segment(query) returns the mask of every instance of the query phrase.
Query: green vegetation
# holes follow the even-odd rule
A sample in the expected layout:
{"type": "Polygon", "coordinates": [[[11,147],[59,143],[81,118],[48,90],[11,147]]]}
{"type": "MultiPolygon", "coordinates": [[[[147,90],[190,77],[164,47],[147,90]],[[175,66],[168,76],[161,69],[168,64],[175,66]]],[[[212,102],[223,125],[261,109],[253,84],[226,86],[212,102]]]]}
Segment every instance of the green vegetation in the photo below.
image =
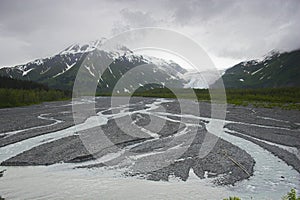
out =
{"type": "Polygon", "coordinates": [[[0,75],[0,88],[4,88],[21,89],[36,89],[49,90],[48,86],[44,85],[31,81],[26,81],[22,80],[14,79],[7,77],[1,77],[0,75]]]}
{"type": "Polygon", "coordinates": [[[12,89],[0,88],[0,108],[10,107],[23,106],[27,105],[36,104],[47,101],[53,101],[64,100],[68,99],[67,95],[62,91],[54,90],[42,90],[36,89],[32,90],[12,89]]]}
{"type": "Polygon", "coordinates": [[[46,86],[36,83],[29,81],[17,80],[9,78],[0,77],[0,108],[10,107],[23,106],[28,105],[35,104],[47,101],[51,101],[64,100],[70,98],[70,92],[63,91],[57,90],[51,90],[46,86]]]}
{"type": "Polygon", "coordinates": [[[296,190],[295,189],[291,189],[291,191],[286,194],[288,195],[286,195],[281,199],[284,200],[300,200],[300,197],[297,197],[296,190]]]}
{"type": "Polygon", "coordinates": [[[229,197],[229,199],[228,198],[222,199],[224,200],[242,200],[240,198],[236,197],[229,197]]]}
{"type": "Polygon", "coordinates": [[[218,82],[222,80],[226,88],[273,88],[296,87],[300,87],[300,69],[299,71],[300,63],[300,50],[295,50],[295,51],[283,53],[279,54],[275,52],[267,59],[263,61],[256,61],[254,60],[240,63],[226,70],[225,74],[222,75],[222,79],[219,79],[218,82]]]}
{"type": "MultiPolygon", "coordinates": [[[[300,110],[300,88],[263,88],[261,89],[226,89],[227,102],[231,104],[244,106],[251,105],[258,107],[272,108],[277,107],[284,109],[290,110],[292,109],[296,110],[300,110]]],[[[136,96],[153,97],[172,98],[176,98],[175,94],[169,89],[165,88],[156,88],[156,89],[141,91],[137,91],[132,95],[136,96]]],[[[206,89],[194,89],[195,94],[196,94],[199,101],[210,101],[210,92],[206,89]]],[[[185,98],[189,99],[193,98],[193,94],[191,89],[174,89],[175,93],[177,94],[177,98],[185,98]]],[[[214,90],[214,94],[218,94],[218,90],[214,90]]]]}
{"type": "MultiPolygon", "coordinates": [[[[70,92],[48,89],[48,87],[34,82],[18,80],[8,78],[0,77],[0,108],[29,105],[39,103],[46,101],[51,101],[64,100],[70,98],[71,96],[70,92]]],[[[257,107],[273,108],[276,107],[289,110],[300,110],[300,88],[262,88],[260,89],[226,89],[226,98],[228,103],[236,105],[245,106],[251,105],[257,107]]],[[[146,89],[140,88],[134,92],[133,96],[135,96],[169,98],[177,98],[192,99],[196,97],[200,101],[211,101],[210,93],[208,89],[179,89],[157,88],[157,85],[155,89],[146,89]]],[[[98,92],[97,95],[104,96],[110,96],[111,92],[106,91],[102,92],[98,92]]],[[[213,92],[215,97],[221,94],[216,88],[213,92]]],[[[128,96],[128,93],[120,93],[119,96],[128,96]]]]}
{"type": "Polygon", "coordinates": [[[293,109],[300,110],[300,88],[266,88],[262,89],[226,89],[227,98],[227,102],[232,104],[246,106],[250,104],[256,107],[260,107],[271,108],[278,107],[289,110],[293,109]]]}

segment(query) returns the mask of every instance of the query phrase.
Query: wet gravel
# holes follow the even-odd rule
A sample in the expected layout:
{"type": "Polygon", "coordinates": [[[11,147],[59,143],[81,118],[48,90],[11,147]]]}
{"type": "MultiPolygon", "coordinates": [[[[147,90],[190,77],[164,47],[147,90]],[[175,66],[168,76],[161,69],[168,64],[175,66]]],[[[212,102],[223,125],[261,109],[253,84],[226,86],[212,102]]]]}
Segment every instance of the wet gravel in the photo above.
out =
{"type": "MultiPolygon", "coordinates": [[[[153,103],[156,99],[137,97],[130,100],[129,112],[135,111],[117,119],[109,119],[107,124],[101,126],[102,131],[113,144],[96,144],[92,153],[82,140],[81,135],[95,134],[99,133],[99,127],[88,129],[71,136],[37,146],[5,161],[0,165],[9,166],[49,165],[61,162],[79,163],[78,168],[111,167],[129,168],[125,174],[129,176],[141,176],[154,181],[162,180],[166,181],[173,176],[177,177],[184,181],[188,179],[191,169],[199,178],[214,177],[217,184],[233,184],[252,175],[255,162],[247,152],[224,140],[219,139],[213,149],[204,158],[200,158],[198,154],[204,139],[209,134],[216,137],[206,131],[207,118],[211,117],[210,104],[205,102],[197,103],[187,100],[171,102],[165,102],[152,112],[158,112],[171,113],[163,118],[159,116],[146,114],[144,109],[149,109],[148,104],[153,103]],[[154,160],[158,163],[169,159],[166,152],[179,150],[184,149],[183,153],[175,159],[170,158],[171,162],[167,165],[154,170],[140,170],[153,165],[154,160]],[[95,161],[106,155],[119,152],[125,149],[122,155],[107,162],[101,162],[93,164],[84,164],[88,161],[95,161]],[[158,123],[162,120],[166,120],[163,126],[158,129],[154,126],[148,126],[152,123],[158,123]],[[200,120],[179,116],[183,115],[193,115],[204,118],[200,120]],[[151,135],[143,132],[144,128],[157,135],[151,135]],[[132,119],[136,128],[130,125],[132,119]],[[244,170],[231,160],[243,166],[244,170]],[[152,157],[142,156],[152,153],[152,157]],[[185,130],[187,131],[182,135],[178,134],[185,130]],[[195,124],[191,126],[187,128],[187,124],[195,124]],[[181,107],[184,107],[184,113],[182,113],[181,107]],[[200,113],[196,112],[199,107],[200,113]],[[186,142],[191,138],[190,143],[186,142]]],[[[291,147],[300,148],[300,132],[299,128],[300,118],[300,111],[288,111],[277,109],[268,109],[228,105],[227,108],[225,128],[253,137],[253,139],[237,134],[236,135],[259,145],[271,152],[299,171],[299,159],[293,154],[276,146],[268,144],[264,141],[285,145],[291,147]],[[258,142],[255,138],[262,140],[258,142]]],[[[71,102],[66,100],[65,102],[55,102],[19,108],[0,109],[1,130],[0,147],[15,143],[30,138],[67,128],[74,125],[71,102]],[[10,135],[5,135],[6,132],[46,125],[46,127],[35,128],[10,135]],[[49,125],[56,121],[37,118],[43,114],[48,114],[44,116],[62,121],[54,125],[49,125]]],[[[103,116],[109,116],[113,113],[120,113],[122,108],[110,109],[110,100],[107,96],[96,99],[96,112],[102,111],[103,116]]],[[[88,105],[76,120],[84,122],[88,117],[95,115],[88,105]]],[[[121,106],[123,101],[119,101],[121,106]]]]}

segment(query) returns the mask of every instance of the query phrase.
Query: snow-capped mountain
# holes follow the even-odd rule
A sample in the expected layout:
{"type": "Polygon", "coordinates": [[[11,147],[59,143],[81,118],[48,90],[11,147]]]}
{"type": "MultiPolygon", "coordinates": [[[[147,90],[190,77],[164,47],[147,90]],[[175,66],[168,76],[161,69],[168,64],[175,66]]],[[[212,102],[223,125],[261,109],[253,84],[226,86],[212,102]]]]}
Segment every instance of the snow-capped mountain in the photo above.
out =
{"type": "Polygon", "coordinates": [[[242,62],[226,70],[222,77],[225,87],[230,88],[265,88],[288,87],[300,87],[300,50],[296,50],[291,52],[284,52],[272,51],[261,60],[253,60],[242,62]]]}
{"type": "Polygon", "coordinates": [[[80,44],[78,43],[71,45],[59,53],[61,55],[76,54],[81,53],[87,53],[95,50],[96,48],[101,46],[106,39],[104,38],[100,39],[102,40],[98,40],[92,41],[86,44],[80,44]]]}
{"type": "MultiPolygon", "coordinates": [[[[176,88],[188,87],[189,80],[189,75],[186,70],[174,62],[148,56],[135,54],[127,48],[121,45],[119,47],[116,51],[104,51],[97,48],[102,45],[105,39],[101,39],[85,44],[73,44],[57,54],[47,58],[37,59],[28,63],[11,67],[5,67],[0,69],[0,75],[23,80],[29,80],[41,83],[46,84],[51,88],[72,90],[75,78],[81,65],[83,65],[83,69],[87,79],[99,79],[98,89],[104,91],[111,91],[119,79],[130,70],[131,70],[137,66],[145,64],[150,64],[145,72],[140,72],[142,76],[139,76],[140,81],[138,84],[142,87],[151,87],[148,82],[153,80],[161,86],[166,86],[176,88]],[[104,62],[111,63],[107,69],[100,75],[99,64],[104,62]]],[[[197,81],[189,86],[199,88],[205,87],[202,82],[197,81]]],[[[127,85],[126,87],[124,86],[123,92],[129,91],[131,86],[127,85]]],[[[197,79],[194,73],[193,80],[197,79]]]]}
{"type": "Polygon", "coordinates": [[[184,75],[184,79],[188,82],[183,86],[186,88],[193,88],[200,89],[207,88],[217,80],[218,80],[221,75],[223,74],[223,70],[215,71],[206,71],[200,72],[193,70],[189,71],[187,71],[184,75]]]}

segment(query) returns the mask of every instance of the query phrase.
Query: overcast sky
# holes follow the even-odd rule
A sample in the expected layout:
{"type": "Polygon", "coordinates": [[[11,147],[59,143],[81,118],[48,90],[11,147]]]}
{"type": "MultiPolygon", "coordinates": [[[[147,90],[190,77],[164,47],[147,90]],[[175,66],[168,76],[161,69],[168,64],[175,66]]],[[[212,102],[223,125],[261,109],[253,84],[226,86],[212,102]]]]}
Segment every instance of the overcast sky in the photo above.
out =
{"type": "Polygon", "coordinates": [[[300,0],[217,0],[213,1],[207,0],[159,0],[155,1],[135,0],[45,0],[0,0],[0,66],[7,66],[25,63],[34,59],[53,55],[70,45],[77,42],[82,43],[104,37],[108,38],[123,31],[143,27],[163,27],[181,32],[195,40],[210,56],[218,68],[224,68],[246,59],[260,58],[271,50],[276,49],[283,51],[287,51],[300,48],[300,0]]]}

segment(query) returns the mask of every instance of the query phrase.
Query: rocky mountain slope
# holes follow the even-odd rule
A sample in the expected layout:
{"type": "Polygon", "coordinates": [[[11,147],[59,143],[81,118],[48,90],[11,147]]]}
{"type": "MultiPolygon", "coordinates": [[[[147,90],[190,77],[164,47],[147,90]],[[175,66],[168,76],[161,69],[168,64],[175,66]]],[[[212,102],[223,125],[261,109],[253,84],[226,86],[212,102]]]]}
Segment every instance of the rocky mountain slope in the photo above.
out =
{"type": "Polygon", "coordinates": [[[257,60],[253,60],[242,62],[226,70],[222,77],[224,84],[226,88],[269,88],[292,87],[300,87],[300,50],[294,50],[296,51],[280,53],[273,51],[261,61],[257,60]]]}
{"type": "MultiPolygon", "coordinates": [[[[16,79],[27,80],[38,82],[47,85],[52,88],[68,90],[72,90],[76,76],[80,67],[84,74],[86,79],[98,79],[98,90],[105,91],[111,91],[119,79],[130,70],[139,65],[149,64],[147,71],[147,76],[149,76],[149,80],[154,80],[161,87],[166,86],[176,88],[184,87],[189,82],[182,77],[187,71],[174,62],[146,56],[142,55],[136,55],[124,46],[120,47],[117,51],[111,52],[101,50],[97,47],[101,46],[103,40],[98,40],[84,45],[76,44],[70,46],[56,55],[47,58],[37,59],[29,63],[0,69],[0,76],[4,76],[16,79]],[[101,69],[98,67],[102,63],[111,63],[109,66],[104,72],[100,73],[101,69]]],[[[140,78],[139,86],[143,87],[147,85],[149,86],[145,77],[140,78]]],[[[128,92],[130,84],[122,89],[122,92],[128,92]]],[[[142,75],[146,76],[142,71],[142,75]]]]}

